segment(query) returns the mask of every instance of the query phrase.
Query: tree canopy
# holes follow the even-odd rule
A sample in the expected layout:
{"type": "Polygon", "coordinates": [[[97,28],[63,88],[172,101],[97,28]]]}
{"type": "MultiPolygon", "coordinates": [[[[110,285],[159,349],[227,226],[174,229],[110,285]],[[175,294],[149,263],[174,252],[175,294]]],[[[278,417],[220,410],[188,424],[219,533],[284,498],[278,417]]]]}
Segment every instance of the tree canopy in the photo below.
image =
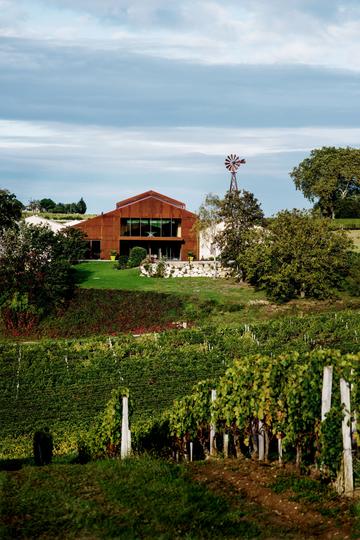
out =
{"type": "Polygon", "coordinates": [[[268,296],[278,301],[285,301],[299,296],[304,297],[326,298],[333,294],[335,290],[340,288],[350,269],[350,254],[351,242],[344,231],[334,231],[329,220],[321,217],[315,217],[309,213],[297,210],[280,212],[266,229],[256,229],[251,232],[252,237],[248,248],[244,254],[240,255],[240,264],[244,268],[245,276],[248,282],[260,289],[265,289],[268,296]]]}
{"type": "Polygon", "coordinates": [[[6,189],[0,189],[0,233],[5,230],[13,226],[16,222],[20,220],[22,213],[23,206],[21,202],[16,198],[15,194],[11,193],[6,189]]]}
{"type": "Polygon", "coordinates": [[[360,149],[350,148],[323,147],[320,149],[315,149],[311,151],[310,156],[302,161],[298,166],[294,168],[290,174],[298,190],[302,191],[305,197],[312,202],[316,202],[323,215],[334,218],[337,210],[344,200],[350,197],[360,197],[360,149]]]}
{"type": "Polygon", "coordinates": [[[241,272],[241,267],[239,264],[239,256],[244,253],[248,245],[248,237],[249,233],[253,227],[262,225],[264,219],[264,215],[260,205],[252,193],[245,190],[241,191],[227,192],[223,200],[219,200],[219,220],[223,222],[224,226],[223,230],[218,233],[216,239],[221,252],[221,258],[225,265],[234,260],[234,268],[236,272],[241,272]]]}
{"type": "Polygon", "coordinates": [[[10,329],[26,328],[36,323],[38,319],[55,308],[63,305],[66,300],[72,295],[74,288],[73,272],[70,263],[84,256],[87,245],[83,233],[75,229],[67,228],[55,234],[48,227],[29,225],[21,221],[17,228],[7,228],[1,236],[0,249],[0,303],[1,313],[6,326],[10,329]]]}

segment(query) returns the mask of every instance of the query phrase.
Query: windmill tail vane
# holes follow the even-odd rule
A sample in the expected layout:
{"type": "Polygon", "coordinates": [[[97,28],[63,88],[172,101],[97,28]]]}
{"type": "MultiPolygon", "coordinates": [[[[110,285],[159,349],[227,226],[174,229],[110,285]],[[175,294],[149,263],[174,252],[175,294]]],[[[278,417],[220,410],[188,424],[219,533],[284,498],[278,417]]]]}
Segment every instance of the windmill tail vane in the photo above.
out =
{"type": "Polygon", "coordinates": [[[246,163],[246,159],[240,159],[238,155],[232,154],[231,154],[226,157],[225,161],[225,165],[226,167],[231,173],[230,192],[238,192],[237,178],[236,175],[238,169],[241,165],[246,163]]]}

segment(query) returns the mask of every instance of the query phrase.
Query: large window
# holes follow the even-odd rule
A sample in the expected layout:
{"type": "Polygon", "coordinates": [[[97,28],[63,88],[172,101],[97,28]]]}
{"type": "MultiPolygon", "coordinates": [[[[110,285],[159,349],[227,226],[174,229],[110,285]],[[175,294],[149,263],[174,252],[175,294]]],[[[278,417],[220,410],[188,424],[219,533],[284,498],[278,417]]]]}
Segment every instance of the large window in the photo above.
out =
{"type": "Polygon", "coordinates": [[[121,236],[131,236],[155,238],[166,237],[181,237],[181,219],[170,219],[130,218],[121,218],[120,233],[121,236]]]}

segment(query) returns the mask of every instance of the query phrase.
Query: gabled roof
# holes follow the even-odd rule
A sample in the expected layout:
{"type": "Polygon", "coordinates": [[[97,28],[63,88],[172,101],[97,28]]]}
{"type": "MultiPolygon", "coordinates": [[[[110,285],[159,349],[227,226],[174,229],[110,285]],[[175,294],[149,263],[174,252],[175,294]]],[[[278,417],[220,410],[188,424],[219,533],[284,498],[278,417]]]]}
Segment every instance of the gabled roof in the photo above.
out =
{"type": "Polygon", "coordinates": [[[164,202],[185,210],[186,205],[182,202],[166,196],[152,190],[150,190],[135,196],[128,198],[117,203],[116,206],[117,209],[149,198],[155,198],[164,202]]]}

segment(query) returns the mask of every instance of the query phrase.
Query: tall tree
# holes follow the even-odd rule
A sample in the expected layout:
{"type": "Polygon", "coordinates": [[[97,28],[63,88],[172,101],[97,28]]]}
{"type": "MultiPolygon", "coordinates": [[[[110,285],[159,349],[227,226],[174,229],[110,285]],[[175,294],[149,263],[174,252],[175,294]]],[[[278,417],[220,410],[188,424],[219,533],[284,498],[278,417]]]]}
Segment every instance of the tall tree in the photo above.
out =
{"type": "Polygon", "coordinates": [[[16,198],[15,194],[11,193],[6,189],[0,189],[0,233],[7,229],[12,227],[20,219],[22,214],[23,204],[16,198]]]}
{"type": "Polygon", "coordinates": [[[341,201],[349,197],[360,195],[360,149],[349,148],[322,147],[324,148],[311,150],[310,157],[303,160],[298,166],[294,168],[290,174],[294,182],[297,189],[303,192],[304,196],[312,202],[316,202],[323,215],[334,218],[336,214],[336,210],[341,201]]]}
{"type": "Polygon", "coordinates": [[[224,229],[217,234],[217,240],[221,253],[221,258],[225,265],[234,260],[233,267],[237,274],[242,273],[239,256],[243,254],[248,246],[250,232],[254,226],[262,226],[264,219],[264,215],[260,205],[253,193],[244,190],[242,191],[228,191],[223,199],[219,201],[219,219],[224,223],[224,229]]]}
{"type": "Polygon", "coordinates": [[[81,214],[85,214],[86,212],[87,206],[83,198],[81,197],[77,204],[77,211],[81,214]]]}

